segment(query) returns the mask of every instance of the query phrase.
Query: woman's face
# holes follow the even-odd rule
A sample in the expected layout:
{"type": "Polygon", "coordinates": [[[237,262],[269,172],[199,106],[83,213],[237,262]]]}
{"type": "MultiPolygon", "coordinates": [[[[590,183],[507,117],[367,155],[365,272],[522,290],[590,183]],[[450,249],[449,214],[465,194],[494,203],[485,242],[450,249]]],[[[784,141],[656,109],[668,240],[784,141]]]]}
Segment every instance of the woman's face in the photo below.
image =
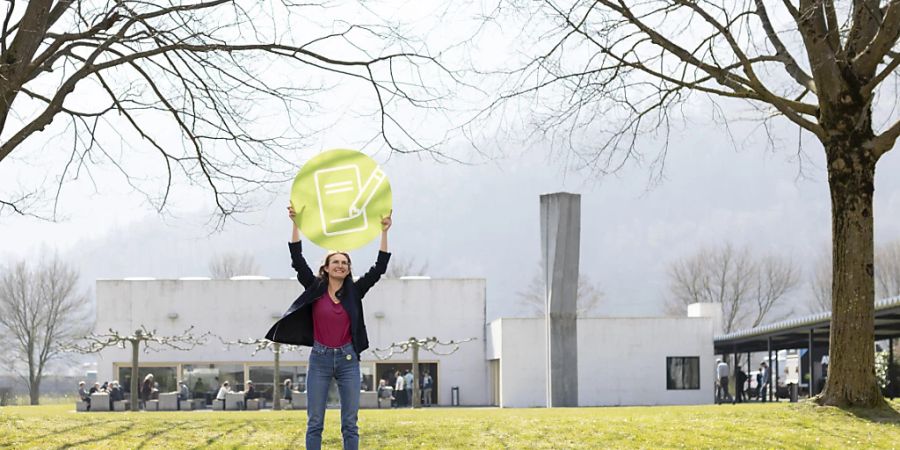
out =
{"type": "Polygon", "coordinates": [[[325,270],[329,277],[342,280],[347,276],[350,271],[350,262],[346,255],[338,253],[334,253],[329,257],[325,267],[325,270]]]}

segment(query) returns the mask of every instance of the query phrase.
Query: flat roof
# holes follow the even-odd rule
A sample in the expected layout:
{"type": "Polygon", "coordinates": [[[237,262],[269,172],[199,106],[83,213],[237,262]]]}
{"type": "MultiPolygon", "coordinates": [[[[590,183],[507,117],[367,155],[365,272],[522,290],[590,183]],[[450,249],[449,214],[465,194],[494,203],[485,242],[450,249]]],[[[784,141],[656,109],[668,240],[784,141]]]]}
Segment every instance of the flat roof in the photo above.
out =
{"type": "MultiPolygon", "coordinates": [[[[730,333],[714,337],[714,346],[716,354],[738,353],[767,351],[770,337],[772,344],[772,350],[795,348],[805,348],[809,347],[810,332],[812,332],[813,342],[816,347],[823,345],[827,347],[829,343],[831,312],[822,312],[730,333]]],[[[875,341],[900,337],[900,296],[875,301],[875,341]]]]}

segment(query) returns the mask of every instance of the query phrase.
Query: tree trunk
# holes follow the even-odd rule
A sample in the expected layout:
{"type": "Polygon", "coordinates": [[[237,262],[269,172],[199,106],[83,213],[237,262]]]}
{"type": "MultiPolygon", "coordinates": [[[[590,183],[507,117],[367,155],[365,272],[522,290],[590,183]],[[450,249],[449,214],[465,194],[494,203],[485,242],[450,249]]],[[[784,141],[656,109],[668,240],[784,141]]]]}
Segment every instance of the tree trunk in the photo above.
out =
{"type": "Polygon", "coordinates": [[[826,143],[832,211],[833,256],[832,307],[828,376],[824,391],[815,399],[819,404],[843,407],[876,407],[884,405],[884,400],[877,386],[874,368],[874,300],[873,209],[874,177],[877,158],[871,151],[871,133],[858,133],[826,143]]]}
{"type": "Polygon", "coordinates": [[[31,381],[29,388],[30,401],[30,405],[39,405],[40,387],[41,378],[37,376],[37,378],[31,381]]]}
{"type": "Polygon", "coordinates": [[[34,352],[33,345],[29,342],[27,347],[28,355],[27,361],[28,365],[28,375],[29,401],[30,405],[39,405],[39,388],[40,378],[35,369],[36,363],[33,356],[34,352]]]}
{"type": "Polygon", "coordinates": [[[273,392],[273,409],[277,411],[282,409],[280,402],[281,398],[280,393],[280,385],[279,381],[280,373],[280,343],[274,343],[273,347],[274,359],[274,369],[273,392]]]}
{"type": "Polygon", "coordinates": [[[411,403],[410,403],[413,408],[420,408],[420,395],[419,382],[420,378],[419,367],[419,348],[418,344],[412,345],[412,367],[413,379],[412,394],[413,398],[411,403]]]}
{"type": "Polygon", "coordinates": [[[139,374],[139,351],[140,341],[135,339],[136,340],[131,340],[132,348],[132,366],[130,386],[130,407],[131,411],[139,411],[138,398],[139,380],[138,382],[139,374]]]}

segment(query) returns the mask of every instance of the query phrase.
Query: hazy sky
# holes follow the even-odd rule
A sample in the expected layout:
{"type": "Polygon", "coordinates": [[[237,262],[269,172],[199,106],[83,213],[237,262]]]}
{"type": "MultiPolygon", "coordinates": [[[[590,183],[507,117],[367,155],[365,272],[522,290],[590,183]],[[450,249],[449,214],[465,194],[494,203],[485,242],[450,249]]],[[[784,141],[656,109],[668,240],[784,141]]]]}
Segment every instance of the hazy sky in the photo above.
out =
{"type": "MultiPolygon", "coordinates": [[[[443,165],[399,155],[384,164],[394,191],[394,220],[390,241],[395,257],[427,262],[429,274],[436,277],[482,277],[488,279],[488,318],[520,314],[516,293],[525,289],[538,268],[540,243],[538,215],[540,193],[563,191],[582,193],[582,271],[605,292],[601,313],[615,315],[659,314],[667,292],[666,266],[704,246],[727,241],[789,256],[806,268],[828,246],[830,229],[828,189],[816,150],[811,152],[813,166],[807,166],[807,178],[797,179],[798,166],[787,149],[773,152],[760,148],[736,148],[713,126],[695,127],[676,138],[669,151],[664,181],[648,190],[646,169],[637,166],[599,182],[583,173],[565,172],[535,151],[483,166],[443,165]]],[[[138,196],[108,195],[71,199],[69,220],[53,224],[26,218],[4,217],[0,242],[5,258],[35,257],[43,247],[59,249],[64,256],[78,263],[85,279],[137,276],[172,277],[207,275],[209,258],[225,251],[251,252],[265,276],[284,277],[292,275],[286,245],[291,227],[284,210],[290,186],[284,185],[283,195],[260,213],[244,217],[247,224],[230,223],[224,231],[214,234],[204,214],[185,209],[175,217],[160,218],[138,196]]],[[[900,237],[900,183],[897,176],[900,160],[895,151],[880,161],[876,183],[876,240],[882,242],[900,237]]],[[[354,253],[357,266],[373,259],[377,242],[354,253]]],[[[808,295],[805,285],[795,294],[799,302],[808,295]]],[[[312,258],[319,259],[322,251],[309,247],[312,258]]],[[[287,305],[291,299],[270,299],[287,305]]]]}
{"type": "MultiPolygon", "coordinates": [[[[497,135],[504,158],[474,165],[442,164],[408,155],[374,154],[389,176],[394,195],[394,226],[391,231],[391,249],[396,257],[426,264],[433,277],[475,277],[488,279],[488,318],[521,314],[516,293],[527,288],[538,268],[540,245],[538,214],[540,194],[561,191],[582,193],[582,230],[581,269],[605,294],[600,313],[619,316],[660,314],[667,294],[667,266],[703,247],[729,242],[790,257],[804,268],[804,284],[794,295],[798,305],[808,296],[809,269],[815,258],[828,248],[830,237],[830,205],[820,146],[808,138],[802,143],[809,160],[797,161],[797,129],[784,125],[770,130],[774,149],[757,123],[733,122],[731,137],[721,125],[709,124],[708,104],[692,103],[691,122],[672,131],[663,181],[648,185],[648,168],[634,162],[617,174],[600,179],[593,173],[571,170],[557,152],[548,157],[547,143],[497,135]]],[[[228,223],[224,231],[215,233],[209,221],[209,193],[183,188],[173,200],[172,210],[162,217],[108,168],[96,171],[95,180],[83,179],[65,188],[60,207],[66,217],[56,224],[23,217],[0,217],[0,257],[6,260],[37,257],[43,252],[55,249],[79,266],[85,281],[132,276],[175,277],[208,275],[208,262],[215,254],[232,251],[252,253],[265,276],[286,277],[292,275],[286,245],[291,229],[284,210],[290,185],[286,183],[275,197],[259,196],[260,211],[228,223]]],[[[884,156],[877,169],[875,200],[876,244],[900,238],[900,158],[896,150],[884,156]]],[[[0,193],[15,190],[17,181],[47,179],[45,164],[53,164],[52,148],[69,144],[50,140],[50,146],[33,141],[16,150],[17,160],[0,163],[0,193]]],[[[309,152],[350,145],[361,139],[339,121],[310,142],[309,152]]],[[[355,252],[355,266],[373,260],[377,242],[355,252]]],[[[463,143],[451,143],[441,149],[450,155],[467,154],[463,143]]],[[[651,139],[641,143],[644,154],[653,155],[662,144],[651,139]]],[[[292,299],[269,299],[286,307],[292,299]]],[[[358,101],[352,90],[341,98],[358,101]]],[[[310,248],[311,257],[318,259],[322,251],[310,248]]],[[[488,55],[501,54],[496,47],[486,49],[488,55]]]]}

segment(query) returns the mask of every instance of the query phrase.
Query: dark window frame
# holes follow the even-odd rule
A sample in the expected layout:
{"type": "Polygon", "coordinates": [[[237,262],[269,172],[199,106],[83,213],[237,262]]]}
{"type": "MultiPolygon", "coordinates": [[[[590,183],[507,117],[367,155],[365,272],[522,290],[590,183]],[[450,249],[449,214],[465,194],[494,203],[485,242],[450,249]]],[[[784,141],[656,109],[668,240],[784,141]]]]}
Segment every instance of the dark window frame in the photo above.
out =
{"type": "Polygon", "coordinates": [[[666,390],[701,390],[700,356],[666,356],[666,390]],[[684,368],[689,368],[689,370],[682,370],[681,380],[674,380],[670,371],[671,369],[673,360],[681,360],[681,366],[684,368]],[[691,365],[696,372],[696,386],[690,385],[691,365]]]}

